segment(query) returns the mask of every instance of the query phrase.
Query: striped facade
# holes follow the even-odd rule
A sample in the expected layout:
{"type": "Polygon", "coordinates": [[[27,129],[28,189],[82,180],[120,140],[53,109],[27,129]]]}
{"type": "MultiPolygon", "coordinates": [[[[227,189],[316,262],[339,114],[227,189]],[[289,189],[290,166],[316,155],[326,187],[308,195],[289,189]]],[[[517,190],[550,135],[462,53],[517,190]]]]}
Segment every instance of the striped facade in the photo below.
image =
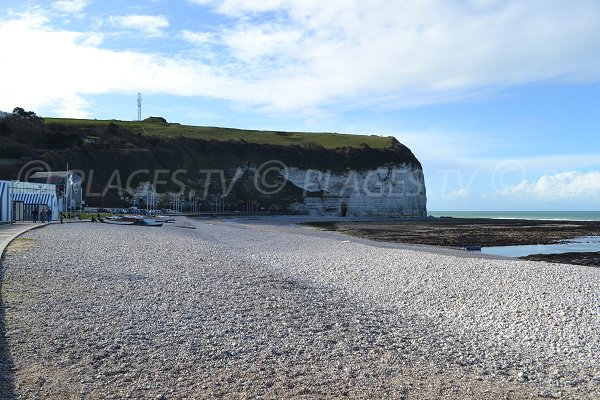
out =
{"type": "Polygon", "coordinates": [[[14,193],[12,199],[13,202],[22,202],[26,205],[45,205],[50,207],[52,204],[52,200],[56,198],[56,194],[50,194],[28,193],[14,193]]]}
{"type": "Polygon", "coordinates": [[[10,192],[10,181],[0,181],[0,222],[10,222],[12,219],[12,208],[10,192]]]}
{"type": "Polygon", "coordinates": [[[0,181],[0,222],[8,222],[32,219],[32,211],[44,212],[49,209],[52,211],[52,219],[57,221],[58,213],[58,201],[56,193],[56,185],[52,184],[43,184],[27,182],[13,181],[0,181]]]}

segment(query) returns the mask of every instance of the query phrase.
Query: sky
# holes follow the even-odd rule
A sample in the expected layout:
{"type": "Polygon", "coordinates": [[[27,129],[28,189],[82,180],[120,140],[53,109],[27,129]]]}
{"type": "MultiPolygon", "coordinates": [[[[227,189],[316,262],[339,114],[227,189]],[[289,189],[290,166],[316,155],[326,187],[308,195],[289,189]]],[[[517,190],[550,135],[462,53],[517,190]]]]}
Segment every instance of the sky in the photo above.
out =
{"type": "Polygon", "coordinates": [[[46,117],[60,117],[135,120],[137,116],[137,92],[142,93],[142,117],[159,116],[184,124],[259,129],[330,132],[393,136],[410,148],[424,166],[429,210],[600,210],[600,0],[221,0],[4,0],[0,20],[0,110],[9,111],[18,106],[46,117]]]}

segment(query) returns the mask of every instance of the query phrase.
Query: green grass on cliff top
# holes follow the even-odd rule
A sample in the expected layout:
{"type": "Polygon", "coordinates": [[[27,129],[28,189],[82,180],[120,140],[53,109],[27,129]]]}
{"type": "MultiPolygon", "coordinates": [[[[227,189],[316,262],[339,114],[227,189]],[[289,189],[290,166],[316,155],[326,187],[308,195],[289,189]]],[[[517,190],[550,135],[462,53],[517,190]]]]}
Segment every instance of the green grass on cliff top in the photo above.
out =
{"type": "Polygon", "coordinates": [[[244,130],[240,129],[183,125],[176,123],[164,123],[150,119],[142,121],[141,125],[136,121],[98,120],[54,118],[44,118],[45,123],[57,123],[72,126],[90,127],[107,125],[112,122],[135,133],[141,132],[147,136],[176,137],[180,136],[200,139],[225,141],[232,140],[243,140],[251,143],[281,145],[292,145],[312,142],[327,148],[350,147],[358,147],[363,143],[372,148],[389,148],[393,143],[390,137],[328,133],[283,132],[273,131],[244,130]]]}

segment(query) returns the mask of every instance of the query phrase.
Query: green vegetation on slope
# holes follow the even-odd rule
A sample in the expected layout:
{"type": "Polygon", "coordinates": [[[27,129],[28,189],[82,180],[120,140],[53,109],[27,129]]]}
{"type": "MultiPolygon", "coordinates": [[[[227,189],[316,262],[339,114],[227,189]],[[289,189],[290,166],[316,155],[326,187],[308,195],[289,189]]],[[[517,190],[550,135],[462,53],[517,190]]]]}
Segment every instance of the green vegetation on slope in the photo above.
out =
{"type": "Polygon", "coordinates": [[[231,140],[257,144],[286,145],[296,145],[308,143],[313,143],[328,149],[347,147],[359,147],[363,145],[376,149],[390,148],[394,143],[393,139],[389,137],[328,133],[288,132],[248,130],[228,128],[181,125],[177,123],[169,123],[160,118],[152,117],[145,120],[140,124],[136,121],[97,120],[53,118],[44,118],[45,124],[59,124],[76,127],[96,127],[107,126],[113,123],[134,133],[139,133],[150,136],[166,138],[183,137],[207,140],[227,141],[231,140]]]}
{"type": "Polygon", "coordinates": [[[62,170],[67,165],[78,170],[87,192],[100,195],[88,198],[89,204],[97,206],[126,206],[129,193],[118,190],[124,184],[132,188],[153,179],[163,181],[164,176],[178,173],[176,181],[173,176],[164,183],[156,183],[159,193],[178,192],[181,182],[190,192],[201,193],[210,198],[221,195],[223,187],[228,189],[230,204],[251,199],[268,208],[281,209],[302,197],[302,190],[291,184],[286,184],[281,174],[271,173],[269,183],[284,183],[283,189],[274,196],[267,196],[257,191],[253,169],[265,165],[282,165],[303,170],[342,174],[349,170],[369,171],[382,166],[407,164],[421,169],[420,163],[411,151],[392,137],[385,137],[328,133],[306,133],[246,130],[228,128],[187,126],[168,122],[160,117],[149,118],[142,122],[130,121],[48,118],[42,119],[33,113],[17,108],[13,113],[0,116],[0,179],[21,179],[23,170],[31,159],[44,162],[50,170],[62,170]],[[244,173],[233,187],[228,186],[240,168],[244,173]],[[207,171],[219,171],[223,174],[208,180],[207,171]]]}

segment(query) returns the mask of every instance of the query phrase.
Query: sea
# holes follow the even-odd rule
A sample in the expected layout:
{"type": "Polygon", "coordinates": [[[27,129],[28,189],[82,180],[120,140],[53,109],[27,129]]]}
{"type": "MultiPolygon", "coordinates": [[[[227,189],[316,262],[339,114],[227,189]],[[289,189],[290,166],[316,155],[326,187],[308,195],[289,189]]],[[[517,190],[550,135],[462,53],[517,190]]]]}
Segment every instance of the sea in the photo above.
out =
{"type": "MultiPolygon", "coordinates": [[[[564,221],[600,221],[600,211],[431,211],[430,215],[436,217],[473,218],[512,219],[564,221]]],[[[520,257],[535,254],[555,254],[573,252],[600,252],[600,236],[587,236],[564,241],[558,244],[540,245],[525,245],[484,247],[480,250],[483,253],[511,257],[520,257]]]]}
{"type": "Polygon", "coordinates": [[[510,257],[521,257],[536,254],[556,254],[578,252],[600,252],[600,236],[586,236],[568,240],[556,244],[540,245],[526,245],[504,246],[482,247],[481,252],[485,254],[489,254],[510,257]]]}
{"type": "Polygon", "coordinates": [[[600,221],[600,211],[430,211],[429,215],[437,217],[472,218],[514,219],[547,220],[561,220],[584,221],[600,221]]]}

